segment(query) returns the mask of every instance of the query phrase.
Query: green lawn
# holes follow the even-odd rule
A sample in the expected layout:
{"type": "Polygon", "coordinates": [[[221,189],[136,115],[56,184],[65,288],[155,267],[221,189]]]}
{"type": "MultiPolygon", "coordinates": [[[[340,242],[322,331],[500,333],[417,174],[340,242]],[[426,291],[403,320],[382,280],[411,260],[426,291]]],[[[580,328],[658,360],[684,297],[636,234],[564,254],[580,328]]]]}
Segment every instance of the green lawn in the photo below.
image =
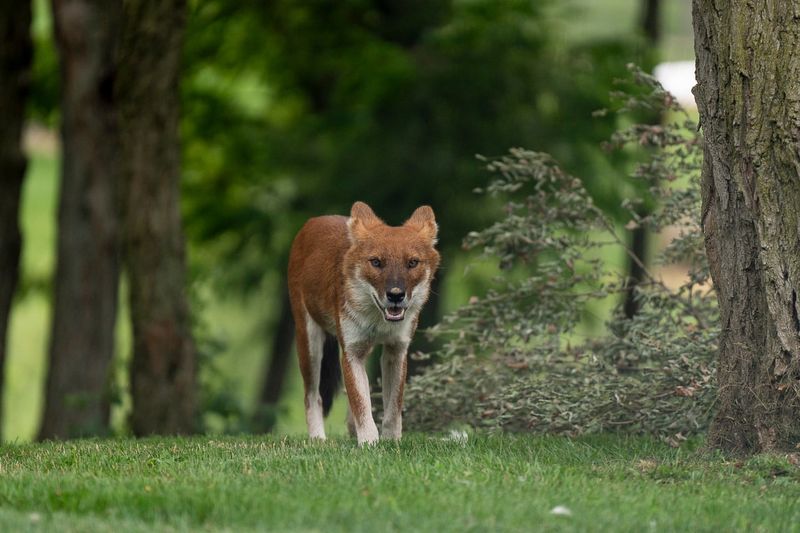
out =
{"type": "Polygon", "coordinates": [[[472,436],[465,442],[415,434],[398,444],[386,442],[374,448],[358,449],[351,440],[340,438],[316,445],[295,438],[259,437],[79,441],[67,443],[8,445],[0,449],[0,530],[116,531],[187,530],[370,531],[515,531],[520,530],[705,531],[715,530],[800,531],[800,469],[781,457],[761,457],[742,462],[704,455],[690,448],[673,449],[652,440],[610,437],[580,439],[502,436],[472,436]],[[570,517],[550,513],[556,505],[570,509],[570,517]]]}

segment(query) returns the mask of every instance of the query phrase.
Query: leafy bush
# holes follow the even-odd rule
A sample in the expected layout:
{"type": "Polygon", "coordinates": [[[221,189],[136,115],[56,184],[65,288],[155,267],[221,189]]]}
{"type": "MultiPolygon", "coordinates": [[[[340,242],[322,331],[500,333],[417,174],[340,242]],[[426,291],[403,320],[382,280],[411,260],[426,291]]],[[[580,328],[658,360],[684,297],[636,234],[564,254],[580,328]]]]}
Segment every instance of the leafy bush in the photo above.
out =
{"type": "Polygon", "coordinates": [[[644,150],[648,156],[632,170],[650,197],[629,199],[622,205],[632,216],[625,229],[642,226],[653,232],[671,227],[680,233],[658,257],[658,264],[677,263],[689,265],[689,279],[678,288],[671,288],[645,266],[645,281],[635,289],[641,310],[630,320],[617,309],[601,336],[581,340],[587,305],[622,295],[627,290],[625,277],[600,258],[610,247],[624,250],[635,262],[645,263],[628,248],[626,234],[594,203],[580,180],[563,172],[549,155],[520,149],[486,164],[493,177],[486,189],[476,192],[504,199],[505,216],[489,227],[467,235],[464,246],[498,259],[501,272],[492,290],[451,314],[428,333],[443,343],[429,371],[411,381],[408,391],[406,425],[417,430],[438,430],[454,424],[466,424],[480,428],[570,434],[612,430],[656,434],[676,441],[707,427],[715,394],[712,386],[717,336],[717,307],[709,280],[699,224],[701,145],[695,122],[653,78],[632,67],[628,90],[614,94],[622,118],[656,112],[666,118],[667,125],[634,124],[617,132],[607,145],[610,150],[644,150]],[[643,202],[657,207],[641,210],[643,202]]]}

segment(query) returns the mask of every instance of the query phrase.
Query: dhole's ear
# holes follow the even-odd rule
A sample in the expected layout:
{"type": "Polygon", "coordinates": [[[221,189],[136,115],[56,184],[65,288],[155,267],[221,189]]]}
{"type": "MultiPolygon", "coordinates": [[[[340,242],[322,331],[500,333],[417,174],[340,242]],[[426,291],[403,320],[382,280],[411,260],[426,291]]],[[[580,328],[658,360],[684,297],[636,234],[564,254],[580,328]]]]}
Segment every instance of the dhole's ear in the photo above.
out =
{"type": "Polygon", "coordinates": [[[430,206],[425,205],[416,209],[409,219],[404,224],[404,226],[416,228],[424,238],[429,239],[434,244],[436,244],[438,231],[438,227],[435,220],[434,212],[430,206]]]}
{"type": "Polygon", "coordinates": [[[348,221],[348,226],[351,236],[354,240],[358,240],[368,234],[370,229],[375,226],[383,223],[381,219],[377,217],[371,208],[363,202],[357,201],[352,205],[350,217],[348,221]]]}

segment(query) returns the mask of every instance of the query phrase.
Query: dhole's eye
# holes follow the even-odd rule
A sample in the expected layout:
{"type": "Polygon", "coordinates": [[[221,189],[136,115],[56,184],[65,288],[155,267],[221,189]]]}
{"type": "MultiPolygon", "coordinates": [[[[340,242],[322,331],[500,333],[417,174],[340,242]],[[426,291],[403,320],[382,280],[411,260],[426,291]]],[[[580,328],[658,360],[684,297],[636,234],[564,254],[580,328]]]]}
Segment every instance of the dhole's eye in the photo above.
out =
{"type": "Polygon", "coordinates": [[[417,259],[410,259],[407,264],[408,268],[414,268],[419,265],[419,260],[417,259]]]}
{"type": "Polygon", "coordinates": [[[381,260],[378,258],[371,258],[370,261],[371,265],[376,268],[381,268],[382,264],[381,260]]]}

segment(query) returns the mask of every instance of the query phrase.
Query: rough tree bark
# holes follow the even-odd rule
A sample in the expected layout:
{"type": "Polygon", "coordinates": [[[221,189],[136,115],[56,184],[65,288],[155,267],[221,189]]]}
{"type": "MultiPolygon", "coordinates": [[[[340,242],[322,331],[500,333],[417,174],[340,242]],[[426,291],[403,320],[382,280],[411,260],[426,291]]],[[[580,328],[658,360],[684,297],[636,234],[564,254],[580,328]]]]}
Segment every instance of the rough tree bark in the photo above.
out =
{"type": "Polygon", "coordinates": [[[52,0],[56,43],[60,55],[62,124],[61,129],[63,152],[58,221],[57,265],[45,408],[39,438],[65,438],[106,432],[109,412],[108,393],[109,365],[113,352],[114,328],[117,309],[119,269],[118,236],[118,184],[119,134],[113,95],[115,72],[113,53],[119,26],[120,2],[82,0],[52,0]]]}
{"type": "Polygon", "coordinates": [[[123,134],[123,161],[126,204],[124,256],[130,283],[130,302],[133,331],[133,353],[131,367],[132,414],[131,427],[136,435],[189,433],[195,430],[196,398],[196,350],[191,330],[191,321],[187,299],[185,244],[179,204],[181,164],[179,132],[180,102],[180,69],[186,14],[185,0],[143,0],[138,2],[125,2],[117,93],[125,128],[123,134]]]}
{"type": "Polygon", "coordinates": [[[795,448],[800,438],[800,213],[800,0],[693,0],[697,81],[695,92],[705,138],[702,218],[706,248],[722,315],[718,375],[719,392],[718,409],[709,436],[711,445],[725,450],[747,453],[795,448]]]}
{"type": "Polygon", "coordinates": [[[32,44],[30,36],[31,6],[29,1],[0,0],[0,108],[2,115],[0,122],[0,423],[2,419],[2,403],[8,327],[13,297],[17,287],[22,238],[19,226],[19,212],[22,186],[27,162],[22,149],[22,131],[24,120],[26,99],[30,84],[30,72],[32,57],[32,44]]]}

